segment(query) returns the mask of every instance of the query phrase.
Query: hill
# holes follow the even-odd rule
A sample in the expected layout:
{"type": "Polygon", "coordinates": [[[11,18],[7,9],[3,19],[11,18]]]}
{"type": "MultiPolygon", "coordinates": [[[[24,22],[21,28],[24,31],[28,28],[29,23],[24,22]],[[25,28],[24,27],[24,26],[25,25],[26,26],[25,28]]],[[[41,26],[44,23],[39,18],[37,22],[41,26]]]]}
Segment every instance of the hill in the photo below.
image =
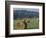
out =
{"type": "Polygon", "coordinates": [[[14,19],[21,18],[28,18],[39,17],[39,12],[35,11],[31,11],[25,10],[14,10],[14,19]]]}

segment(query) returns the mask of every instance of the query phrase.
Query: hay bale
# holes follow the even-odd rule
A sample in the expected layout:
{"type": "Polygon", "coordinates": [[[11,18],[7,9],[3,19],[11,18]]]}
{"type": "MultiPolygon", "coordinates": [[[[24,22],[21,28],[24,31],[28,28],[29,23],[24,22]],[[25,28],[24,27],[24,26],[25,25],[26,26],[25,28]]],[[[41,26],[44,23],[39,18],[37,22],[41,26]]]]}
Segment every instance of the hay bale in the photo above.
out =
{"type": "Polygon", "coordinates": [[[23,22],[19,22],[17,23],[16,24],[16,29],[24,29],[25,27],[24,23],[23,22]]]}

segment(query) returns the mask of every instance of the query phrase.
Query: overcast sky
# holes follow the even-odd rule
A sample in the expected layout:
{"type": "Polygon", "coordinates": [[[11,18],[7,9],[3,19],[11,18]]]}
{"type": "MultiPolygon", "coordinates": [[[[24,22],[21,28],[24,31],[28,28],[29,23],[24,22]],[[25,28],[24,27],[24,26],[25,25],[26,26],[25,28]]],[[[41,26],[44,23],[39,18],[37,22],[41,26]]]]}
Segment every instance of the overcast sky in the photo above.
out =
{"type": "Polygon", "coordinates": [[[39,12],[39,9],[29,8],[14,8],[14,10],[25,10],[30,11],[39,12]]]}

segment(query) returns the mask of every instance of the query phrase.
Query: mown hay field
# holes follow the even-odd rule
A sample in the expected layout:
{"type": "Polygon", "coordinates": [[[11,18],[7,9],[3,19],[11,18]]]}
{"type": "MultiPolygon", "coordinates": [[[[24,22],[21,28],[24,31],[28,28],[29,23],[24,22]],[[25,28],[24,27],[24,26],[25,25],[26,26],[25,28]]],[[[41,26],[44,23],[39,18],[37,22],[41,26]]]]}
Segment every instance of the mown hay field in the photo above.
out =
{"type": "Polygon", "coordinates": [[[25,24],[24,26],[23,22],[25,19],[27,24],[27,29],[39,29],[39,18],[25,18],[27,19],[24,18],[22,19],[18,19],[14,20],[14,30],[19,29],[24,29],[25,28],[25,24]],[[19,24],[17,26],[17,23],[21,23],[19,24]],[[29,20],[29,24],[28,22],[29,20]]]}

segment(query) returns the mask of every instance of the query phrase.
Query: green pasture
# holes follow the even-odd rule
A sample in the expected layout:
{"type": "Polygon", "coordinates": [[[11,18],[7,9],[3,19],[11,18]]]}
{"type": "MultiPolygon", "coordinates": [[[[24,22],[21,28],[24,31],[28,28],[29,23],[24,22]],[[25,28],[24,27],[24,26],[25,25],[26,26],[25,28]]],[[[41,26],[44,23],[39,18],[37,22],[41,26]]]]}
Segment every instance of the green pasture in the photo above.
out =
{"type": "Polygon", "coordinates": [[[27,18],[19,19],[20,18],[14,20],[14,29],[16,29],[15,26],[16,28],[16,23],[19,22],[24,22],[22,21],[26,20],[27,24],[27,29],[38,29],[39,27],[39,18],[27,18]],[[29,24],[27,21],[30,21],[29,24]]]}

